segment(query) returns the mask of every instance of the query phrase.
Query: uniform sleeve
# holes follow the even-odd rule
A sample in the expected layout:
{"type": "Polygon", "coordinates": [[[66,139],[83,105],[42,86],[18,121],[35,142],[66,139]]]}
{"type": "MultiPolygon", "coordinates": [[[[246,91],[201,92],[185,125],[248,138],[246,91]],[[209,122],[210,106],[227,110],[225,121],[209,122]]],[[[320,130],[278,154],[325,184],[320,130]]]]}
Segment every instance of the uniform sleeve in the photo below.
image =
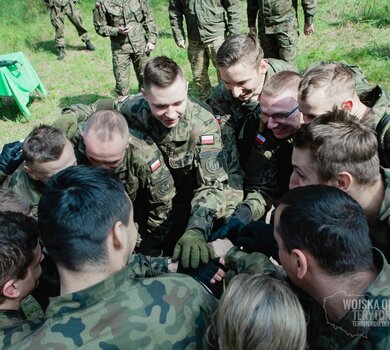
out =
{"type": "Polygon", "coordinates": [[[153,277],[168,273],[168,257],[151,257],[140,254],[132,254],[128,262],[128,264],[131,268],[134,274],[132,277],[153,277]]]}
{"type": "MultiPolygon", "coordinates": [[[[196,160],[198,188],[195,192],[191,203],[192,209],[187,229],[198,229],[202,231],[207,239],[209,235],[214,221],[224,216],[226,212],[226,201],[227,181],[228,179],[226,161],[222,148],[221,136],[218,123],[211,117],[197,137],[196,154],[195,153],[196,160]]],[[[208,113],[206,110],[199,113],[208,113]]]]}
{"type": "Polygon", "coordinates": [[[309,25],[313,23],[314,16],[316,12],[317,6],[317,0],[302,0],[302,6],[304,14],[304,23],[307,25],[309,25]]]}
{"type": "Polygon", "coordinates": [[[257,0],[247,0],[247,13],[248,23],[248,27],[256,27],[256,22],[257,14],[259,10],[259,1],[257,0]]]}
{"type": "Polygon", "coordinates": [[[223,7],[225,8],[227,15],[227,24],[229,35],[241,34],[241,2],[238,0],[224,0],[226,1],[222,1],[223,7]]]}
{"type": "Polygon", "coordinates": [[[180,0],[169,0],[169,18],[172,32],[173,32],[174,39],[176,43],[181,40],[185,40],[185,36],[183,24],[184,12],[184,10],[180,0]]]}
{"type": "Polygon", "coordinates": [[[156,44],[158,32],[157,27],[153,13],[148,0],[141,0],[141,7],[143,12],[144,18],[143,25],[146,32],[147,38],[148,43],[156,44]]]}
{"type": "Polygon", "coordinates": [[[106,10],[104,4],[101,2],[96,2],[95,8],[93,11],[93,22],[95,29],[96,33],[104,37],[111,37],[118,36],[118,29],[115,27],[108,25],[106,17],[106,10]]]}

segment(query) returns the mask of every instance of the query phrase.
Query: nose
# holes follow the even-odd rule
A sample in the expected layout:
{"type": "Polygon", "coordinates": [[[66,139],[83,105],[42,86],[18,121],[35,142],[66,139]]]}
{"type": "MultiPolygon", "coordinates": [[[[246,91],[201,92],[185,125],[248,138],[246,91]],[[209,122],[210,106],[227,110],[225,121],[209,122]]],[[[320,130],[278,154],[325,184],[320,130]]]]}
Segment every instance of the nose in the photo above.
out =
{"type": "Polygon", "coordinates": [[[294,170],[290,177],[289,186],[289,190],[291,190],[295,188],[299,187],[299,186],[295,173],[295,172],[294,170]]]}
{"type": "Polygon", "coordinates": [[[232,90],[231,90],[233,97],[237,98],[241,95],[242,91],[242,89],[241,88],[237,86],[233,86],[232,90]]]}
{"type": "Polygon", "coordinates": [[[166,113],[165,112],[166,117],[171,118],[169,119],[174,119],[176,116],[176,112],[174,106],[168,106],[166,113]]]}
{"type": "Polygon", "coordinates": [[[268,117],[268,119],[266,123],[268,128],[269,129],[271,130],[276,128],[279,124],[278,123],[274,118],[270,117],[268,117]]]}

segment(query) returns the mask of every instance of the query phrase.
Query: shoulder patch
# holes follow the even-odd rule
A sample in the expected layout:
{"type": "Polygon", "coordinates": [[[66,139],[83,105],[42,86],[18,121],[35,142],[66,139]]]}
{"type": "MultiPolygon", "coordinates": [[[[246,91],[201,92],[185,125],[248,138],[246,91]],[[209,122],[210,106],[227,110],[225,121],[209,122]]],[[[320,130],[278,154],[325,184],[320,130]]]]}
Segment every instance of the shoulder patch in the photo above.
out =
{"type": "Polygon", "coordinates": [[[200,143],[203,145],[214,144],[214,135],[212,134],[204,134],[206,135],[201,135],[200,138],[200,143]]]}
{"type": "Polygon", "coordinates": [[[222,123],[222,116],[220,114],[216,114],[215,117],[216,121],[220,124],[222,123]]]}
{"type": "Polygon", "coordinates": [[[264,136],[259,133],[258,132],[255,138],[255,142],[259,144],[259,145],[263,145],[265,143],[266,139],[264,136]]]}
{"type": "Polygon", "coordinates": [[[153,172],[157,170],[161,165],[161,163],[159,159],[157,158],[156,160],[152,161],[148,164],[150,164],[151,171],[153,172]]]}

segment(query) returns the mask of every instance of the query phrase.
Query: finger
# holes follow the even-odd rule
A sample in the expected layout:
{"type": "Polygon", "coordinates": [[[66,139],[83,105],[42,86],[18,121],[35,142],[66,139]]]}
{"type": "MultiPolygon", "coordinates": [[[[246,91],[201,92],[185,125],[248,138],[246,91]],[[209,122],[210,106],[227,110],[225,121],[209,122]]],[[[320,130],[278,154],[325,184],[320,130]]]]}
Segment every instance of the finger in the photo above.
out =
{"type": "Polygon", "coordinates": [[[209,259],[213,257],[212,249],[206,244],[204,244],[200,246],[200,258],[203,263],[208,263],[209,259]]]}
{"type": "Polygon", "coordinates": [[[199,266],[200,260],[200,249],[198,245],[191,247],[191,258],[190,256],[191,263],[191,267],[195,269],[196,268],[199,266]]]}
{"type": "Polygon", "coordinates": [[[177,245],[175,246],[172,258],[172,261],[177,261],[179,259],[181,251],[181,246],[179,244],[175,244],[177,245]]]}
{"type": "Polygon", "coordinates": [[[184,244],[182,248],[181,257],[182,266],[185,268],[188,268],[189,266],[189,262],[190,256],[191,246],[187,244],[184,244]]]}
{"type": "Polygon", "coordinates": [[[216,282],[213,277],[212,279],[210,279],[209,283],[211,284],[215,284],[216,282]]]}

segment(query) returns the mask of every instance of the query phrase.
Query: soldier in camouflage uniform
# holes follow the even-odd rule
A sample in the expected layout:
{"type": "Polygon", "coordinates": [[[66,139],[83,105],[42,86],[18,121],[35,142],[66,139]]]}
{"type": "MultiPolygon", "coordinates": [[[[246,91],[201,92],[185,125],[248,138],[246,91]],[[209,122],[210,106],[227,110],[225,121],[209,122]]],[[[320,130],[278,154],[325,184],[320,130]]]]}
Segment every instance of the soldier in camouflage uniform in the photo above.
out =
{"type": "Polygon", "coordinates": [[[41,327],[20,342],[14,342],[10,348],[43,348],[55,343],[68,349],[105,347],[121,349],[130,348],[140,348],[144,349],[201,348],[203,335],[207,328],[207,319],[217,306],[216,300],[194,279],[181,275],[163,275],[159,277],[134,279],[130,268],[126,263],[136,243],[137,233],[132,217],[132,205],[125,193],[123,185],[111,175],[109,171],[103,168],[71,167],[54,176],[48,184],[48,189],[42,197],[39,210],[48,215],[40,215],[40,224],[42,239],[51,256],[55,257],[61,279],[61,295],[51,300],[46,313],[46,319],[41,327]]]}
{"type": "MultiPolygon", "coordinates": [[[[189,43],[188,46],[188,56],[191,66],[195,88],[199,99],[205,100],[209,94],[211,89],[211,84],[208,74],[209,60],[216,66],[216,54],[226,35],[240,34],[241,18],[241,4],[239,0],[192,0],[188,1],[180,0],[169,0],[169,17],[174,39],[178,47],[185,48],[185,35],[183,23],[183,17],[185,18],[189,43]]],[[[220,80],[220,76],[218,72],[218,80],[220,80]]]]}
{"type": "Polygon", "coordinates": [[[85,44],[87,49],[93,52],[96,48],[91,42],[86,29],[82,26],[82,19],[80,11],[75,4],[79,1],[77,0],[44,0],[50,8],[50,14],[51,22],[54,27],[56,31],[55,38],[55,45],[57,49],[57,59],[61,61],[64,57],[65,52],[64,51],[65,44],[64,33],[64,21],[66,15],[75,27],[81,39],[85,44]]]}
{"type": "Polygon", "coordinates": [[[132,61],[138,81],[138,87],[142,87],[143,77],[143,71],[149,55],[151,51],[155,48],[157,37],[157,29],[153,15],[149,4],[149,0],[98,0],[94,12],[94,24],[96,32],[103,37],[110,37],[111,43],[113,70],[116,83],[115,89],[120,99],[127,95],[129,90],[130,68],[130,61],[132,61]]]}
{"type": "MultiPolygon", "coordinates": [[[[390,299],[390,266],[381,252],[377,249],[371,247],[368,224],[363,211],[359,204],[343,192],[329,186],[315,185],[292,190],[282,197],[275,216],[275,237],[278,242],[280,260],[292,288],[297,293],[306,314],[308,326],[308,348],[313,349],[350,349],[388,349],[390,345],[390,336],[388,300],[390,299]]],[[[279,279],[284,279],[279,266],[273,265],[271,261],[261,253],[248,254],[222,240],[211,243],[217,256],[225,257],[227,267],[237,272],[255,272],[267,274],[279,279]]]]}
{"type": "Polygon", "coordinates": [[[382,250],[388,260],[390,256],[390,173],[388,169],[380,168],[377,150],[377,140],[374,131],[366,125],[361,123],[356,117],[341,110],[335,109],[316,118],[309,124],[303,124],[294,136],[294,146],[292,158],[293,171],[290,181],[290,188],[315,184],[324,184],[338,187],[353,197],[364,209],[370,228],[370,235],[374,246],[382,250]]]}
{"type": "Polygon", "coordinates": [[[299,109],[302,111],[305,122],[309,122],[319,115],[331,110],[333,106],[336,106],[350,112],[358,117],[362,122],[369,123],[374,131],[376,131],[378,140],[378,148],[381,165],[387,168],[390,168],[390,98],[387,92],[383,88],[378,85],[371,88],[365,82],[364,75],[356,73],[356,67],[350,66],[341,62],[336,63],[324,63],[306,72],[300,85],[299,92],[299,109]]]}
{"type": "MultiPolygon", "coordinates": [[[[298,0],[247,0],[247,11],[249,34],[256,34],[256,17],[258,17],[258,32],[260,43],[264,50],[266,57],[281,59],[292,64],[295,64],[298,42],[298,25],[297,10],[298,0]]],[[[313,20],[316,10],[317,0],[301,0],[304,14],[304,34],[307,35],[314,33],[314,27],[313,20]]]]}

